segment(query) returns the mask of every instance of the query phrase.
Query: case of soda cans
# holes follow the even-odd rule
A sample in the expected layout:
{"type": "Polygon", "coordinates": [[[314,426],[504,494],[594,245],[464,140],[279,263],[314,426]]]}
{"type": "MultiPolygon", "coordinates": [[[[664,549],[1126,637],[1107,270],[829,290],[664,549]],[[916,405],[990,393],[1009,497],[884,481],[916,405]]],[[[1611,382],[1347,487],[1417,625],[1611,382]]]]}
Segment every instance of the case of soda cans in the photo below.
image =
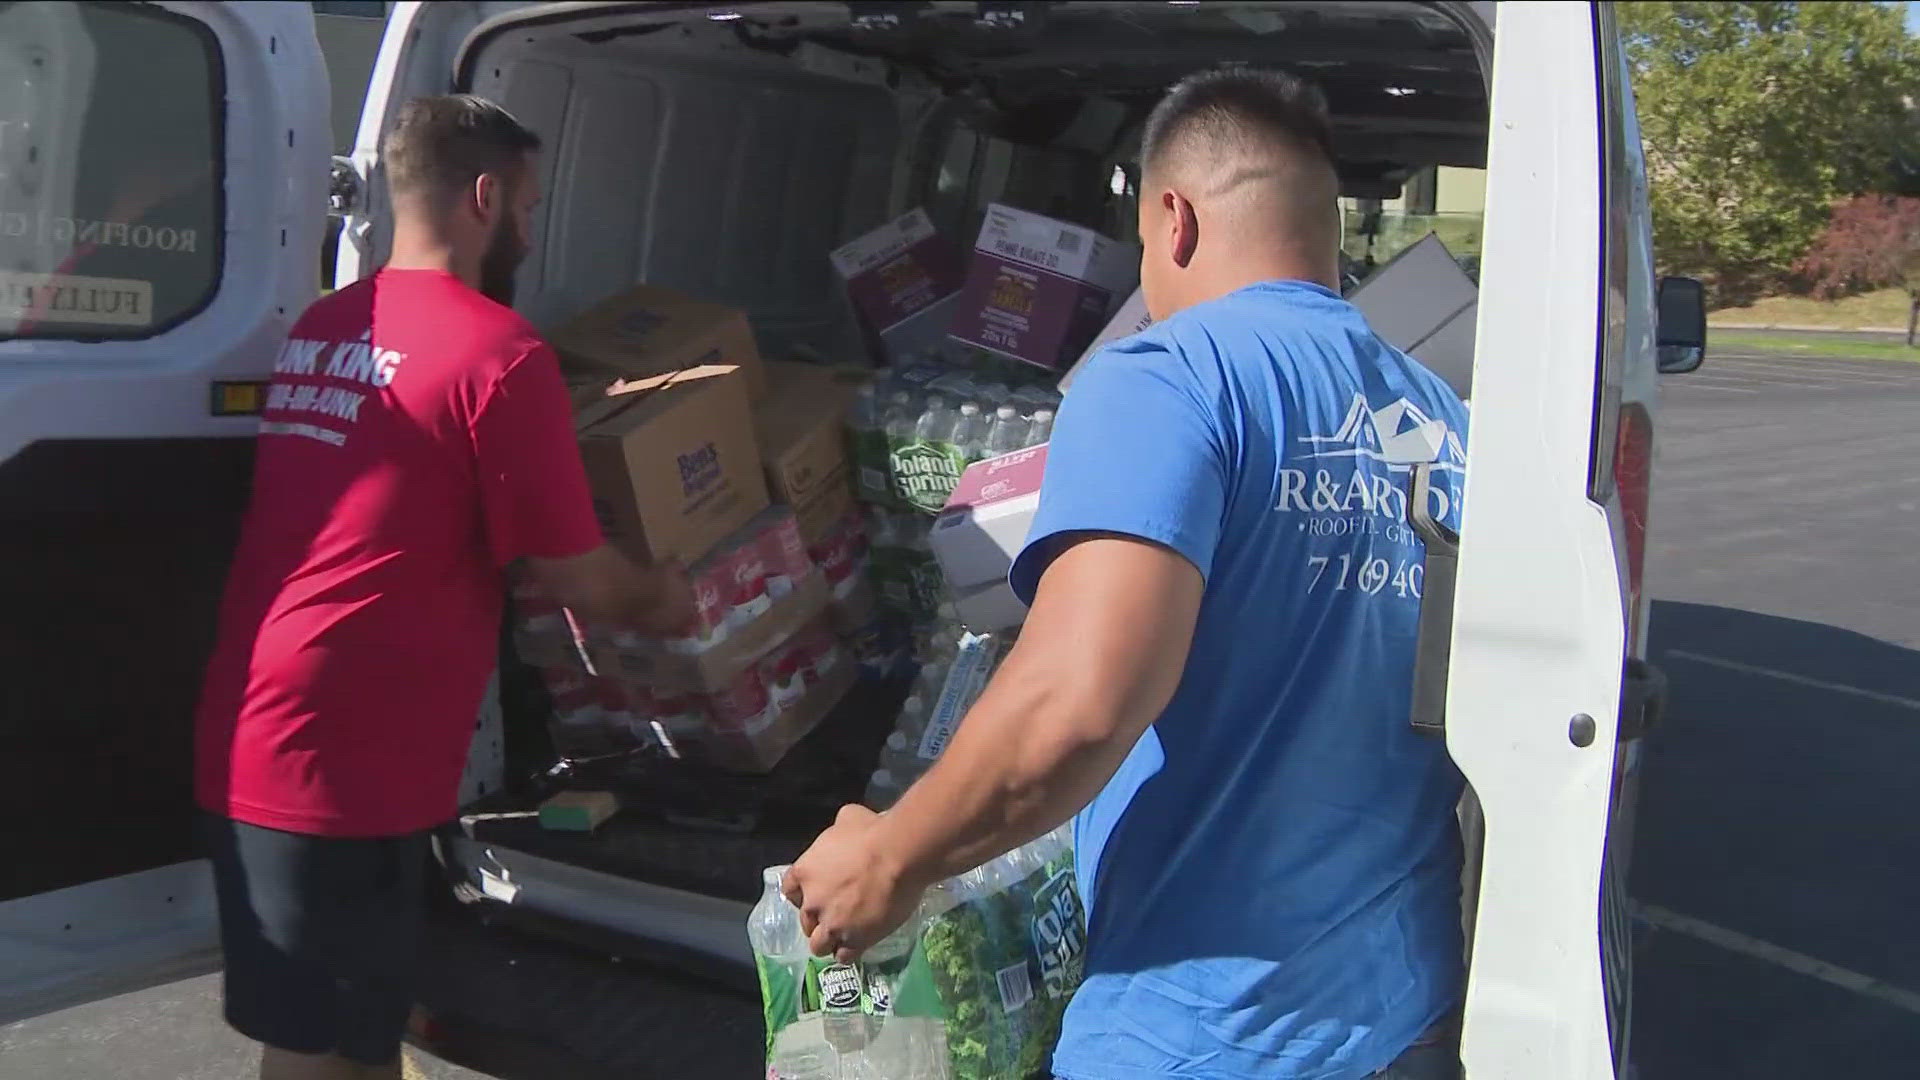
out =
{"type": "MultiPolygon", "coordinates": [[[[654,640],[631,631],[584,624],[525,580],[516,584],[514,641],[519,657],[539,670],[554,704],[551,732],[561,756],[578,759],[652,749],[675,758],[695,758],[742,771],[766,771],[825,715],[852,684],[856,667],[835,636],[828,611],[833,598],[828,575],[816,564],[788,508],[775,506],[729,537],[687,571],[697,607],[695,623],[682,638],[654,640]]],[[[848,537],[832,550],[843,582],[858,566],[858,542],[848,537]]]]}

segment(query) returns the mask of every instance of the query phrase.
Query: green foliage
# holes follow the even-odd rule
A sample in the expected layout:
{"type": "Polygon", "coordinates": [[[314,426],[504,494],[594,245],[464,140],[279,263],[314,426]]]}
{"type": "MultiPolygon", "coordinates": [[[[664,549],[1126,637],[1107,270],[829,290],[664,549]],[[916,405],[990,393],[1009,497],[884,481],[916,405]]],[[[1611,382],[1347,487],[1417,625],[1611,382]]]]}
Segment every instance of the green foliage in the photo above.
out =
{"type": "Polygon", "coordinates": [[[1716,282],[1724,303],[1779,284],[1824,227],[1835,199],[1884,187],[1893,162],[1915,139],[1915,120],[1908,102],[1920,96],[1920,51],[1905,31],[1900,5],[1869,3],[1755,3],[1650,2],[1617,5],[1649,161],[1656,256],[1666,272],[1698,274],[1716,282]]]}

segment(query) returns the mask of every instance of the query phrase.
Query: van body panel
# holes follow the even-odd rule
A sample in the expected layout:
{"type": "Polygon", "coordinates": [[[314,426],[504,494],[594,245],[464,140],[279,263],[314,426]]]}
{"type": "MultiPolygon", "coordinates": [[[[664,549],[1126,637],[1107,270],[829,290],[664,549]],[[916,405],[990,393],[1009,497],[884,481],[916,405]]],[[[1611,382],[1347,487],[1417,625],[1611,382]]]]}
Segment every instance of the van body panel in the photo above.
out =
{"type": "Polygon", "coordinates": [[[1628,637],[1614,512],[1589,498],[1596,401],[1605,398],[1606,292],[1627,287],[1606,265],[1606,165],[1596,9],[1591,5],[1513,5],[1503,9],[1495,46],[1487,202],[1469,456],[1446,714],[1447,745],[1484,807],[1485,844],[1465,1015],[1463,1061],[1472,1077],[1595,1079],[1616,1075],[1601,966],[1599,902],[1612,796],[1621,675],[1628,637]]]}

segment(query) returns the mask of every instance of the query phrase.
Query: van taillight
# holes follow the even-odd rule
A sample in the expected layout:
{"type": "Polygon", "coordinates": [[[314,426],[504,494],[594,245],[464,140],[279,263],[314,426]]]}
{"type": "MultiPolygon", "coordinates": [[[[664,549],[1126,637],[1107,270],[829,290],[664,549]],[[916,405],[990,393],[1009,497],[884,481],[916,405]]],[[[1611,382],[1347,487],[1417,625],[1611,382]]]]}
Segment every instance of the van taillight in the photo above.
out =
{"type": "Polygon", "coordinates": [[[1627,563],[1627,624],[1630,635],[1638,625],[1642,589],[1650,490],[1651,455],[1653,439],[1652,418],[1644,405],[1636,402],[1622,405],[1615,449],[1614,476],[1622,513],[1627,563]]]}

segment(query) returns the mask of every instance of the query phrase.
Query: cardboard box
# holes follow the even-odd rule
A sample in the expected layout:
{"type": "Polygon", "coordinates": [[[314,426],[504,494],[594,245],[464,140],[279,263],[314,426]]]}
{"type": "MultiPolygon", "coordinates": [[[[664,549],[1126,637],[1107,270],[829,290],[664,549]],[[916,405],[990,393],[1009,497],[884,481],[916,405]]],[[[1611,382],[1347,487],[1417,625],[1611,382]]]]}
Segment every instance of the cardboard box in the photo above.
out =
{"type": "Polygon", "coordinates": [[[1047,448],[1044,444],[975,463],[966,470],[947,505],[933,525],[927,538],[949,587],[958,594],[965,594],[984,586],[1004,582],[1012,561],[1025,544],[1038,503],[1045,468],[1047,448]]]}
{"type": "Polygon", "coordinates": [[[607,398],[596,400],[576,415],[576,427],[597,513],[608,541],[643,563],[675,558],[689,564],[770,505],[744,384],[740,371],[732,366],[707,366],[615,385],[607,398]]]}
{"type": "Polygon", "coordinates": [[[1469,396],[1476,335],[1477,287],[1436,235],[1430,234],[1398,254],[1355,289],[1348,298],[1383,340],[1414,357],[1449,384],[1463,398],[1469,396]]]}
{"type": "Polygon", "coordinates": [[[1016,628],[1023,624],[1029,608],[1016,595],[1010,585],[1003,580],[954,595],[952,602],[961,625],[972,633],[992,633],[1016,628]]]}
{"type": "Polygon", "coordinates": [[[791,506],[809,543],[822,538],[852,507],[851,471],[844,418],[854,390],[843,376],[830,369],[803,363],[773,362],[767,363],[768,395],[755,412],[756,433],[767,474],[768,487],[774,500],[791,506]]]}
{"type": "Polygon", "coordinates": [[[758,398],[765,390],[765,373],[752,329],[743,311],[646,284],[608,297],[546,334],[564,368],[581,377],[600,372],[627,379],[651,377],[673,371],[711,365],[731,365],[742,369],[750,394],[758,398]]]}
{"type": "Polygon", "coordinates": [[[716,767],[736,772],[763,773],[772,770],[798,742],[813,731],[846,695],[858,679],[859,663],[842,647],[838,662],[792,706],[779,712],[769,725],[750,736],[715,733],[693,741],[689,746],[693,753],[716,767]]]}
{"type": "Polygon", "coordinates": [[[1118,300],[1137,285],[1138,247],[1111,239],[1090,229],[993,203],[988,209],[957,304],[950,336],[963,344],[1050,370],[1066,368],[1107,321],[1118,300]]]}
{"type": "Polygon", "coordinates": [[[596,662],[600,670],[620,679],[643,682],[652,686],[704,694],[723,689],[772,651],[826,612],[831,597],[822,575],[816,572],[795,583],[790,593],[772,601],[767,610],[742,626],[734,627],[716,644],[697,653],[675,653],[650,640],[617,651],[608,643],[596,643],[596,662]]]}
{"type": "Polygon", "coordinates": [[[1145,330],[1153,321],[1148,312],[1142,291],[1138,287],[1117,310],[1107,324],[1086,348],[1072,366],[1058,381],[1057,387],[1063,395],[1083,367],[1092,356],[1107,345],[1145,330]]]}
{"type": "Polygon", "coordinates": [[[924,210],[918,208],[832,252],[829,259],[845,284],[847,295],[868,337],[887,356],[896,360],[937,346],[946,335],[962,279],[961,260],[955,245],[938,234],[924,210]]]}

